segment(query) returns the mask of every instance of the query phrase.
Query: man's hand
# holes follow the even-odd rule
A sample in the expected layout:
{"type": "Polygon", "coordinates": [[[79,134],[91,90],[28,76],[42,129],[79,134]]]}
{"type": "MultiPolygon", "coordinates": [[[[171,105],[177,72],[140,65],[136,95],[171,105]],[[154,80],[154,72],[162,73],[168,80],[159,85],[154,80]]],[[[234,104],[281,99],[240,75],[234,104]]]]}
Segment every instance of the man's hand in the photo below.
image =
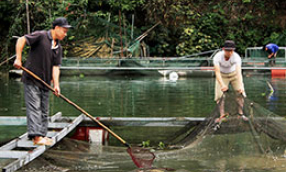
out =
{"type": "Polygon", "coordinates": [[[54,94],[57,96],[59,96],[60,92],[59,76],[60,72],[59,70],[59,66],[53,66],[53,72],[52,77],[53,75],[52,79],[54,86],[54,90],[55,90],[54,94]]]}
{"type": "Polygon", "coordinates": [[[58,97],[59,97],[60,91],[60,87],[58,86],[54,86],[54,91],[55,89],[54,94],[58,97]]]}
{"type": "Polygon", "coordinates": [[[22,65],[21,59],[20,61],[18,58],[16,58],[13,65],[15,68],[20,69],[20,68],[22,65]]]}
{"type": "Polygon", "coordinates": [[[221,87],[221,91],[226,92],[228,89],[229,88],[225,85],[222,85],[221,87]]]}
{"type": "Polygon", "coordinates": [[[270,53],[272,54],[268,55],[268,59],[271,59],[274,55],[274,53],[270,53]]]}
{"type": "Polygon", "coordinates": [[[244,93],[244,89],[240,89],[236,91],[238,91],[238,93],[243,94],[244,93]]]}

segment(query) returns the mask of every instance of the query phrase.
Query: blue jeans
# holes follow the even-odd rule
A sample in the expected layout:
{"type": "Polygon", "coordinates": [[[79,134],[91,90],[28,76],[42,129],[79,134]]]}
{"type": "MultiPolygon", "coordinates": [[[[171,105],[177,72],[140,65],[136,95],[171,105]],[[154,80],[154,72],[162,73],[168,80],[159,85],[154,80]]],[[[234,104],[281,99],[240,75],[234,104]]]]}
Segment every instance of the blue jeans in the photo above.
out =
{"type": "Polygon", "coordinates": [[[36,136],[46,136],[48,129],[48,124],[49,104],[49,91],[45,90],[42,89],[35,85],[25,84],[24,83],[25,102],[26,106],[27,124],[28,136],[30,139],[35,137],[36,136]]]}

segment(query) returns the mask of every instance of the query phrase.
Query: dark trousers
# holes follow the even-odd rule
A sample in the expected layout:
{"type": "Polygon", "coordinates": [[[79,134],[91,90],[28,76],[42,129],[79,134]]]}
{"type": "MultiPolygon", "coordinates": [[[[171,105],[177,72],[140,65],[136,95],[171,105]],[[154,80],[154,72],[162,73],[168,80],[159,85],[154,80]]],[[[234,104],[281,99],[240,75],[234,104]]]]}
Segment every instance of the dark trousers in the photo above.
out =
{"type": "Polygon", "coordinates": [[[273,54],[269,59],[268,57],[269,60],[269,64],[267,65],[273,67],[271,66],[275,66],[276,61],[276,58],[273,54]]]}
{"type": "Polygon", "coordinates": [[[48,128],[48,124],[49,104],[49,91],[45,90],[42,89],[35,85],[25,84],[24,83],[25,101],[26,106],[27,124],[28,136],[30,139],[36,136],[46,136],[48,128]]]}

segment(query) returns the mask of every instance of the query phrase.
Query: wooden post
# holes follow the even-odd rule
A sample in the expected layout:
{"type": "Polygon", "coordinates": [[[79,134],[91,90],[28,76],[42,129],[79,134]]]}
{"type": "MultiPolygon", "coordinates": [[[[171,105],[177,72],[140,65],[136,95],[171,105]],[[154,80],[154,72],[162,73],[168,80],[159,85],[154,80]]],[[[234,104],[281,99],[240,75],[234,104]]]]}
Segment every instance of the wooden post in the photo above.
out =
{"type": "Polygon", "coordinates": [[[106,40],[108,40],[109,26],[111,15],[111,13],[109,13],[108,16],[108,23],[106,27],[106,40]]]}
{"type": "Polygon", "coordinates": [[[133,41],[133,36],[134,22],[134,13],[132,16],[132,21],[131,34],[131,38],[133,41]]]}
{"type": "Polygon", "coordinates": [[[119,20],[120,34],[120,43],[121,49],[120,47],[121,51],[120,54],[120,58],[124,57],[123,56],[123,48],[122,35],[121,21],[121,9],[119,9],[119,20]]]}
{"type": "Polygon", "coordinates": [[[113,58],[113,53],[114,43],[115,41],[113,37],[112,40],[111,47],[110,58],[113,58]]]}
{"type": "Polygon", "coordinates": [[[30,25],[29,12],[29,4],[28,0],[26,0],[26,9],[27,23],[27,33],[30,34],[30,25]]]}

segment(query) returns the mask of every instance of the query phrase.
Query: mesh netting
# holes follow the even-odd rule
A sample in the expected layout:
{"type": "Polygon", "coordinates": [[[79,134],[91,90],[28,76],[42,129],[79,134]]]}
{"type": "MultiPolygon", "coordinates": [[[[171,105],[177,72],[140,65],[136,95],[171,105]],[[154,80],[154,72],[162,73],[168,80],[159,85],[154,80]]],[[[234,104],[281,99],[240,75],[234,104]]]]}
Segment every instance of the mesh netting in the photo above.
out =
{"type": "Polygon", "coordinates": [[[202,122],[197,125],[191,123],[182,128],[175,136],[169,140],[169,145],[176,147],[193,147],[197,145],[200,141],[208,135],[211,136],[222,134],[234,135],[239,133],[250,134],[258,151],[265,154],[277,150],[277,147],[281,147],[281,143],[279,146],[275,147],[274,142],[285,143],[286,139],[286,122],[285,118],[280,117],[269,111],[260,105],[253,102],[247,98],[245,98],[241,95],[237,95],[233,93],[225,93],[211,114],[202,122]],[[226,115],[218,122],[222,109],[226,115]],[[243,114],[239,114],[239,110],[240,106],[243,110],[243,114]]]}
{"type": "Polygon", "coordinates": [[[64,138],[63,140],[52,148],[47,151],[41,156],[34,160],[30,163],[19,170],[27,172],[38,171],[46,172],[50,171],[57,172],[70,171],[68,172],[83,171],[99,171],[110,172],[121,171],[117,169],[125,169],[129,171],[133,170],[135,165],[134,165],[127,152],[125,147],[102,146],[84,141],[75,140],[67,138],[64,138]]]}
{"type": "Polygon", "coordinates": [[[197,124],[190,123],[177,132],[174,137],[169,140],[169,146],[181,149],[155,150],[151,152],[146,148],[147,154],[143,148],[136,149],[136,147],[132,148],[132,158],[138,158],[132,161],[126,151],[126,147],[100,146],[65,138],[52,149],[47,151],[44,155],[34,161],[22,169],[22,171],[61,171],[90,171],[119,172],[123,171],[138,172],[137,167],[145,166],[149,168],[140,171],[148,172],[153,171],[173,171],[184,171],[192,169],[194,171],[228,171],[232,172],[243,171],[285,171],[286,130],[285,119],[276,115],[248,99],[232,93],[226,93],[215,108],[205,120],[197,124]],[[215,121],[220,117],[221,105],[224,105],[224,112],[228,114],[219,122],[215,121]],[[239,107],[243,107],[243,112],[246,118],[238,115],[239,107]],[[140,164],[133,164],[138,161],[140,164]],[[241,102],[241,97],[243,104],[241,102]]]}
{"type": "Polygon", "coordinates": [[[150,152],[150,150],[149,149],[145,149],[140,147],[131,147],[133,148],[128,148],[127,152],[128,152],[136,166],[139,168],[152,168],[155,157],[154,153],[150,152]]]}

